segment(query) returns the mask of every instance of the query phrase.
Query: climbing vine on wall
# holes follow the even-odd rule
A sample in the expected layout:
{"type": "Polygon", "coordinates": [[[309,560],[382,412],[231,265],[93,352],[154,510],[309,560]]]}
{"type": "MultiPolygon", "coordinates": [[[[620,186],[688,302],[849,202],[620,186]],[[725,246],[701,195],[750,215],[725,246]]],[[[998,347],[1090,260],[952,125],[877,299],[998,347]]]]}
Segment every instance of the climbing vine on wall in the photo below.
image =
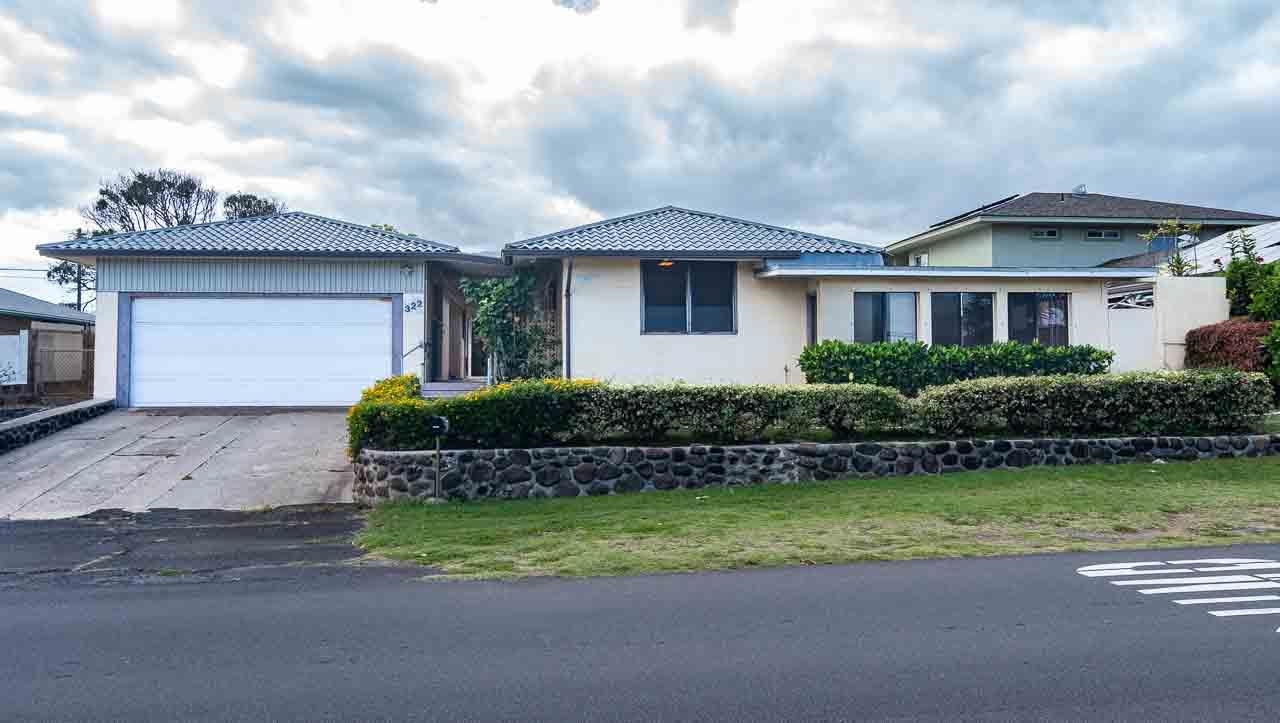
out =
{"type": "Polygon", "coordinates": [[[534,290],[537,284],[536,275],[529,269],[518,269],[511,276],[502,278],[464,278],[459,282],[467,302],[474,306],[473,333],[495,357],[494,375],[498,380],[543,378],[557,375],[559,371],[557,340],[552,330],[538,320],[534,290]]]}

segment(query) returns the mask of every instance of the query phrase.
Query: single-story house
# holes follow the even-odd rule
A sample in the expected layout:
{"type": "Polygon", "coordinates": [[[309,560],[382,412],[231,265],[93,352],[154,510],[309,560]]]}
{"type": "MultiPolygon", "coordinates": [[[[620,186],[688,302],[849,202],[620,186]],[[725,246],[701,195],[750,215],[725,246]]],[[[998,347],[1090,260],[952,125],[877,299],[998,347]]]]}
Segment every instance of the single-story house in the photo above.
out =
{"type": "MultiPolygon", "coordinates": [[[[1279,221],[1280,217],[1265,214],[1091,193],[1080,187],[1071,192],[1035,192],[1008,197],[932,224],[929,228],[887,246],[884,251],[894,265],[1006,267],[1045,266],[1061,267],[1097,266],[1114,259],[1141,256],[1154,251],[1162,260],[1177,239],[1153,239],[1150,244],[1139,236],[1168,218],[1202,225],[1200,238],[1207,239],[1233,230],[1279,221]]],[[[1129,265],[1149,267],[1159,265],[1148,258],[1138,258],[1129,265]]]]}
{"type": "Polygon", "coordinates": [[[94,315],[6,289],[0,289],[0,400],[27,402],[48,393],[57,396],[85,396],[90,391],[89,376],[92,372],[94,315]]]}
{"type": "Polygon", "coordinates": [[[867,341],[910,339],[937,344],[979,345],[1011,339],[1052,344],[1091,344],[1117,350],[1117,369],[1179,367],[1184,329],[1227,318],[1222,279],[1152,279],[1153,269],[1064,266],[893,266],[877,247],[757,222],[668,206],[507,244],[500,259],[462,253],[451,245],[300,212],[71,240],[39,246],[41,254],[97,267],[98,329],[93,395],[133,407],[263,406],[344,406],[374,379],[409,371],[419,372],[429,393],[449,393],[486,375],[485,354],[471,338],[471,314],[459,289],[459,277],[509,273],[512,265],[535,269],[543,311],[550,317],[565,376],[630,381],[801,383],[798,356],[806,345],[824,339],[867,341]]]}
{"type": "Polygon", "coordinates": [[[1116,369],[1179,367],[1183,329],[1227,318],[1221,279],[1195,279],[1195,284],[1154,281],[1154,269],[1065,266],[889,266],[881,248],[717,214],[669,206],[589,224],[508,244],[502,254],[508,264],[533,267],[540,277],[554,280],[561,343],[564,375],[627,382],[698,382],[802,383],[796,360],[805,346],[826,339],[872,342],[905,339],[934,344],[978,345],[1009,340],[1055,344],[1089,344],[1117,351],[1116,369]]]}
{"type": "Polygon", "coordinates": [[[457,286],[459,276],[505,273],[498,259],[461,253],[455,246],[301,212],[148,230],[40,245],[42,255],[97,267],[97,359],[93,395],[132,407],[269,406],[342,406],[352,403],[374,379],[414,370],[428,381],[463,381],[484,373],[483,354],[474,354],[470,338],[471,315],[457,286]]]}

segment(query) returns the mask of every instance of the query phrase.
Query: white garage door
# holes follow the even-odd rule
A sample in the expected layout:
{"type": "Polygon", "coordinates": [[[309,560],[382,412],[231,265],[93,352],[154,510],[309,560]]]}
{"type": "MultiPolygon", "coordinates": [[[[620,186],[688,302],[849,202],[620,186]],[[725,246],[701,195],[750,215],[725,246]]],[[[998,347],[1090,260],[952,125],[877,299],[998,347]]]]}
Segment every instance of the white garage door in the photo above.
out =
{"type": "Polygon", "coordinates": [[[142,407],[167,406],[341,406],[356,402],[362,388],[392,372],[392,305],[387,299],[261,297],[257,298],[138,298],[132,302],[130,381],[130,405],[142,407]]]}

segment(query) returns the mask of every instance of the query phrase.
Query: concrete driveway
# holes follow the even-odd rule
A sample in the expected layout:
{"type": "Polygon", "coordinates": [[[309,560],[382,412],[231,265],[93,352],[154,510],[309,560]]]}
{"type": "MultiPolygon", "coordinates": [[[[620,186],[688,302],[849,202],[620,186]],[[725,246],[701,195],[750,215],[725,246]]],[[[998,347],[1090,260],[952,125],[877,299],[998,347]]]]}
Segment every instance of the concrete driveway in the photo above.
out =
{"type": "Polygon", "coordinates": [[[351,501],[351,468],[345,454],[346,431],[342,411],[308,411],[232,413],[204,411],[188,413],[119,410],[57,433],[0,457],[0,519],[45,519],[73,517],[101,509],[144,510],[158,508],[247,510],[286,505],[351,501]]]}

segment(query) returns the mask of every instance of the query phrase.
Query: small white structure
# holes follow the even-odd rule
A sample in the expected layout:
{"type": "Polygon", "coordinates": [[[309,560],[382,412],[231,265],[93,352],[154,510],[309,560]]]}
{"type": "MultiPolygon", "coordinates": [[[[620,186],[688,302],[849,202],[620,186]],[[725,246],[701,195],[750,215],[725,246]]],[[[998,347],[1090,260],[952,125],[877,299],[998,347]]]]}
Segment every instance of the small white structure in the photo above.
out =
{"type": "Polygon", "coordinates": [[[1230,312],[1224,277],[1179,277],[1162,276],[1131,283],[1109,286],[1107,315],[1108,347],[1117,354],[1111,369],[1116,372],[1149,369],[1180,369],[1184,367],[1186,333],[1193,328],[1226,320],[1230,312]]]}

